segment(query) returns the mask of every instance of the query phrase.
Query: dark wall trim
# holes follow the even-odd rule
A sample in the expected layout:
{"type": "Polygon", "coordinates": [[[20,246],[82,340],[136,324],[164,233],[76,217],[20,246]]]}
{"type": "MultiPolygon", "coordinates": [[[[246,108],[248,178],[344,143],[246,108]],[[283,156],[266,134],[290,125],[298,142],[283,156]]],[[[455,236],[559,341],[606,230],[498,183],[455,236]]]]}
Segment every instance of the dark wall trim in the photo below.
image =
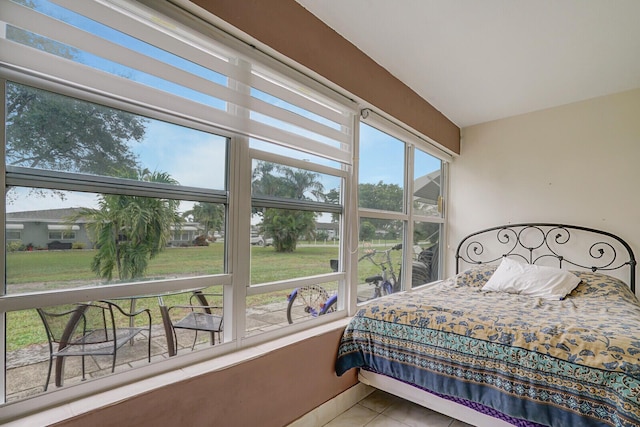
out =
{"type": "Polygon", "coordinates": [[[460,153],[460,129],[452,122],[402,82],[317,18],[294,0],[192,0],[192,2],[276,51],[302,65],[437,142],[454,153],[460,153]]]}

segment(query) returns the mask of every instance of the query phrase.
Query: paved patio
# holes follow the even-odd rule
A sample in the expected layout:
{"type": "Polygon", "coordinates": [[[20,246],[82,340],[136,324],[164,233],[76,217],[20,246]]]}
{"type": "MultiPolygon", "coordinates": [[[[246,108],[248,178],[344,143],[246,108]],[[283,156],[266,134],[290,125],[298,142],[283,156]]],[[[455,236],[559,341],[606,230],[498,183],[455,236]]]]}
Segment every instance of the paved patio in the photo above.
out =
{"type": "MultiPolygon", "coordinates": [[[[43,393],[48,366],[49,356],[48,344],[33,345],[7,354],[6,383],[7,402],[16,401],[43,393]]],[[[286,316],[287,302],[285,301],[249,309],[247,313],[247,335],[254,335],[267,331],[280,328],[288,324],[286,316]]],[[[147,363],[147,337],[139,335],[134,340],[133,345],[126,345],[118,350],[115,371],[121,372],[147,363]]],[[[111,373],[112,356],[88,356],[85,360],[86,365],[85,370],[87,379],[97,378],[111,373]]],[[[168,358],[166,336],[162,325],[153,325],[151,335],[151,363],[168,358]]],[[[81,357],[67,357],[65,361],[63,387],[79,383],[82,379],[81,357]]],[[[195,333],[187,330],[178,330],[178,354],[183,354],[191,350],[195,333]]],[[[196,349],[210,346],[209,333],[199,333],[196,349]]],[[[49,385],[48,391],[54,391],[56,387],[54,382],[55,362],[49,385]]]]}
{"type": "MultiPolygon", "coordinates": [[[[44,385],[48,369],[49,351],[47,342],[7,353],[6,382],[6,401],[12,402],[43,393],[44,385]]],[[[286,312],[288,303],[284,301],[247,308],[247,335],[250,336],[281,328],[288,325],[286,312]]],[[[133,345],[126,345],[118,350],[115,371],[121,372],[147,363],[147,338],[139,334],[134,340],[133,345]]],[[[160,324],[152,325],[151,342],[151,363],[169,358],[164,327],[160,324]]],[[[86,366],[85,370],[87,380],[111,374],[112,356],[87,356],[85,360],[86,366]]],[[[67,357],[65,361],[63,387],[82,382],[81,357],[67,357]]],[[[195,333],[187,330],[178,330],[178,355],[190,351],[195,333]]],[[[210,346],[209,333],[199,333],[196,349],[210,346]]],[[[370,298],[374,289],[369,284],[360,285],[358,293],[362,298],[370,298]]],[[[54,381],[55,362],[48,389],[53,392],[56,388],[54,381]]]]}

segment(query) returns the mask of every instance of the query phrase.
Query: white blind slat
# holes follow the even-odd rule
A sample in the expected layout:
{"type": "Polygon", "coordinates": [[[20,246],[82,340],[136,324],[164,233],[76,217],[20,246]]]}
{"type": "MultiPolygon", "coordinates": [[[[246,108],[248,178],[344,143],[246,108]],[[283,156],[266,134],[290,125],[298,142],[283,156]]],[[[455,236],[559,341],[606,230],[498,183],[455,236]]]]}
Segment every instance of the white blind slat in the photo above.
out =
{"type": "Polygon", "coordinates": [[[322,105],[303,96],[297,94],[279,85],[273,83],[253,73],[250,81],[251,86],[261,91],[272,95],[283,100],[287,100],[291,103],[325,118],[342,126],[352,127],[352,124],[348,115],[339,112],[331,108],[322,105]]]}
{"type": "Polygon", "coordinates": [[[299,127],[321,135],[338,142],[349,143],[350,137],[339,131],[297,114],[274,106],[259,99],[251,98],[250,110],[261,113],[268,116],[294,125],[299,127]]]}

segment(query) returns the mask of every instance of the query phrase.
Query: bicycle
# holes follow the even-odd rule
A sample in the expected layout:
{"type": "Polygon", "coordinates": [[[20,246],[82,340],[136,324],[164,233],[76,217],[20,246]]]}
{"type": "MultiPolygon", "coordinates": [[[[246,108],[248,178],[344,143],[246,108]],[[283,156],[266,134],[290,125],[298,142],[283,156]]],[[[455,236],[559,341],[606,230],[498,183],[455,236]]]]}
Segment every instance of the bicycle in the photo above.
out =
{"type": "MultiPolygon", "coordinates": [[[[289,324],[293,324],[293,317],[292,312],[295,310],[302,311],[316,317],[336,310],[337,298],[337,294],[330,295],[325,288],[319,285],[309,285],[294,289],[288,296],[287,317],[289,324]]],[[[370,298],[358,299],[358,303],[373,299],[399,291],[400,283],[396,277],[391,259],[391,251],[402,249],[402,243],[383,251],[378,251],[375,249],[369,249],[363,256],[358,259],[358,262],[367,259],[381,270],[381,274],[365,278],[365,282],[374,286],[373,294],[370,298]],[[382,253],[382,259],[378,261],[375,256],[382,253]]],[[[333,271],[338,271],[338,260],[331,259],[330,264],[333,271]]]]}
{"type": "MultiPolygon", "coordinates": [[[[301,302],[302,311],[309,314],[313,317],[316,317],[336,310],[337,297],[337,293],[330,295],[321,285],[309,285],[294,289],[287,297],[288,301],[287,312],[287,319],[289,324],[293,323],[292,313],[294,310],[295,301],[301,302]]],[[[333,272],[338,272],[338,259],[330,259],[330,266],[333,272]]]]}
{"type": "Polygon", "coordinates": [[[363,256],[359,258],[358,262],[367,259],[374,265],[381,270],[381,274],[365,278],[365,283],[373,284],[374,288],[373,296],[364,300],[360,300],[357,302],[363,302],[369,299],[378,298],[382,296],[391,294],[400,290],[400,282],[396,276],[391,259],[391,251],[402,250],[402,244],[397,244],[383,251],[377,251],[376,248],[367,250],[363,256]],[[381,259],[377,261],[376,258],[378,254],[382,254],[381,259]]]}

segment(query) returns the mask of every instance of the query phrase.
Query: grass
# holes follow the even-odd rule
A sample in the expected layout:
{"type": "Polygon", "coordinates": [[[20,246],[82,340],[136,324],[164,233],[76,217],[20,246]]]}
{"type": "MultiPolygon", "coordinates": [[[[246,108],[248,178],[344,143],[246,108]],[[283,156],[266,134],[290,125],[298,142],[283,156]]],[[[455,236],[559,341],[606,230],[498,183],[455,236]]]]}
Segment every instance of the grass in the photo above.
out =
{"type": "MultiPolygon", "coordinates": [[[[96,252],[92,250],[11,252],[6,254],[7,293],[26,292],[75,287],[101,283],[90,269],[91,261],[96,252]]],[[[338,247],[306,245],[291,253],[279,253],[270,247],[251,246],[251,282],[256,284],[332,272],[328,260],[338,258],[338,247]]],[[[224,246],[221,242],[205,247],[169,248],[150,261],[146,277],[153,278],[215,274],[223,273],[224,246]]],[[[7,313],[7,350],[12,351],[32,344],[46,342],[46,334],[35,309],[7,313]]],[[[286,299],[287,291],[267,293],[250,297],[247,301],[247,306],[258,306],[286,299]]],[[[159,323],[160,316],[156,298],[138,299],[135,308],[150,308],[154,322],[159,323]]],[[[359,267],[360,282],[364,282],[365,277],[381,273],[371,262],[362,262],[359,267]]],[[[184,304],[188,303],[188,295],[182,294],[165,297],[165,305],[184,304]]],[[[208,292],[221,293],[221,286],[209,288],[208,292]]],[[[399,263],[399,252],[394,252],[394,262],[399,263]]]]}

